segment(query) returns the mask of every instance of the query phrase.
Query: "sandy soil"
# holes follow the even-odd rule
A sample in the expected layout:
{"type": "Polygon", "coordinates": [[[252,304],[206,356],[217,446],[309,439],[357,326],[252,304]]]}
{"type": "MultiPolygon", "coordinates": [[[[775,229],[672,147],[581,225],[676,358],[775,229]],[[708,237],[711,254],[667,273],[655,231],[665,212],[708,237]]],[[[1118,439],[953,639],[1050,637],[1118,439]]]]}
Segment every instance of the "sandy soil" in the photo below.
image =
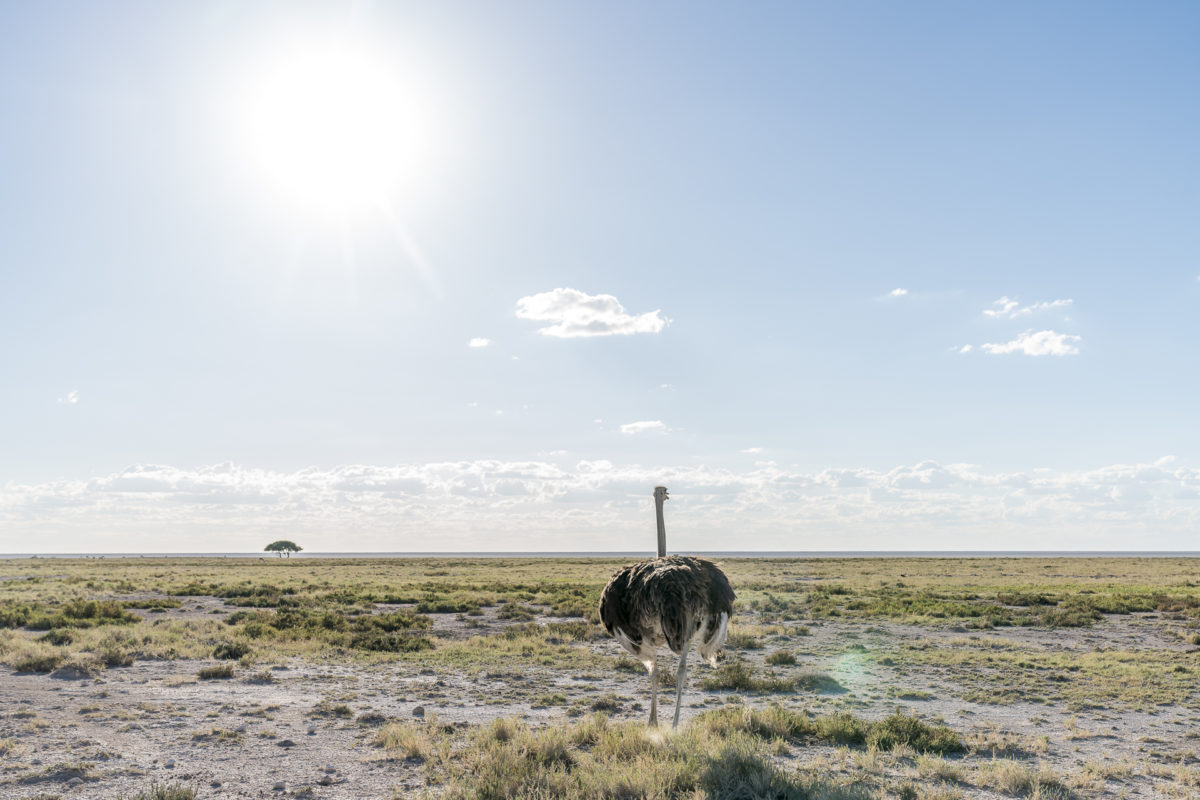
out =
{"type": "MultiPolygon", "coordinates": [[[[387,797],[416,795],[425,787],[420,764],[393,759],[370,742],[376,727],[389,721],[434,718],[442,725],[469,726],[500,716],[519,716],[537,724],[563,722],[572,704],[578,709],[612,692],[622,699],[614,717],[641,720],[649,713],[648,683],[644,675],[622,671],[574,673],[546,668],[504,670],[471,677],[408,665],[355,666],[267,661],[228,680],[198,680],[196,674],[208,661],[144,661],[77,680],[40,674],[0,674],[0,738],[17,742],[0,760],[0,799],[60,795],[65,798],[130,798],[154,783],[182,782],[200,789],[199,797],[387,797]],[[550,693],[565,695],[567,702],[534,709],[532,700],[550,693]],[[95,765],[82,778],[61,767],[82,761],[95,765]],[[250,682],[250,676],[270,668],[272,682],[250,682]]],[[[1065,775],[1090,761],[1197,764],[1197,715],[1190,707],[1162,706],[1138,712],[1097,709],[1074,711],[1048,703],[979,704],[963,700],[955,667],[912,665],[880,654],[901,652],[904,643],[929,642],[935,647],[954,648],[974,636],[1069,653],[1136,647],[1188,648],[1156,614],[1113,617],[1091,629],[1062,630],[1006,629],[983,632],[872,622],[809,622],[809,635],[768,637],[766,647],[741,654],[760,663],[771,650],[789,649],[800,663],[776,671],[816,671],[832,677],[840,687],[827,692],[741,697],[697,688],[708,667],[693,668],[682,718],[734,701],[760,706],[772,702],[818,711],[845,710],[874,719],[902,707],[928,720],[940,718],[961,733],[1011,742],[1001,756],[1026,758],[1065,775]]],[[[1164,784],[1143,773],[1104,780],[1096,796],[1147,798],[1166,796],[1164,784]]],[[[438,637],[462,638],[502,626],[491,608],[481,619],[434,614],[438,637]]],[[[213,598],[188,598],[174,616],[222,615],[231,610],[213,598]]],[[[833,748],[813,746],[794,756],[801,761],[828,755],[833,748]]],[[[601,641],[587,645],[609,657],[621,655],[615,642],[601,641]]],[[[964,785],[960,796],[978,798],[1006,796],[964,785]]],[[[668,721],[673,710],[673,692],[660,695],[660,712],[668,721]]]]}

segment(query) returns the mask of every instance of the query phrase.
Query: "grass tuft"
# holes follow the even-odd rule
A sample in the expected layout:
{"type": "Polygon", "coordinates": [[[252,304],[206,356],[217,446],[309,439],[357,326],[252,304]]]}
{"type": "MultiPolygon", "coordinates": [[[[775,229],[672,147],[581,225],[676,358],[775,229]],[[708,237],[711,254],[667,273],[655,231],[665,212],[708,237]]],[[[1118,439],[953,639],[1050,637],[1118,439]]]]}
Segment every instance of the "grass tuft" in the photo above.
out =
{"type": "Polygon", "coordinates": [[[766,664],[775,666],[792,665],[797,663],[794,655],[789,651],[775,651],[767,655],[765,659],[766,664]]]}
{"type": "Polygon", "coordinates": [[[207,680],[230,679],[234,677],[234,669],[232,665],[226,664],[220,664],[203,668],[197,673],[197,677],[202,680],[207,680]]]}
{"type": "Polygon", "coordinates": [[[163,785],[155,784],[150,789],[136,795],[133,800],[196,800],[197,792],[195,788],[181,784],[173,784],[163,785]]]}

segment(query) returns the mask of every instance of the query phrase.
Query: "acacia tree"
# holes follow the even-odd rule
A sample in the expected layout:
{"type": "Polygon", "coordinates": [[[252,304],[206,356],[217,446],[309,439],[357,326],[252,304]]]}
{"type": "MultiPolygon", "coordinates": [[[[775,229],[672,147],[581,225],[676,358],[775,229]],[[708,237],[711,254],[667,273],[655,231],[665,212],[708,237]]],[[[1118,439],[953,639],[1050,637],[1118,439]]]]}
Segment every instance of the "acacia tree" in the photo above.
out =
{"type": "Polygon", "coordinates": [[[278,540],[267,545],[264,549],[265,552],[277,552],[281,558],[286,552],[289,559],[290,557],[290,552],[301,552],[303,548],[293,542],[288,540],[278,540]]]}

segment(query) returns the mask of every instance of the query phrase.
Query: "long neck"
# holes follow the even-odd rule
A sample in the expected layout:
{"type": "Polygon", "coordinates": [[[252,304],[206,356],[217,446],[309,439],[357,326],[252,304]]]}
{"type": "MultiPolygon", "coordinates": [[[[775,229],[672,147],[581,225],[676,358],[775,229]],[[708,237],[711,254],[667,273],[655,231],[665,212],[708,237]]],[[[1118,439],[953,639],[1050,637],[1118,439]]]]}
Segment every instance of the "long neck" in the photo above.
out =
{"type": "Polygon", "coordinates": [[[666,545],[665,526],[663,510],[664,502],[660,494],[656,498],[657,537],[658,551],[658,557],[665,557],[666,553],[666,545]]]}

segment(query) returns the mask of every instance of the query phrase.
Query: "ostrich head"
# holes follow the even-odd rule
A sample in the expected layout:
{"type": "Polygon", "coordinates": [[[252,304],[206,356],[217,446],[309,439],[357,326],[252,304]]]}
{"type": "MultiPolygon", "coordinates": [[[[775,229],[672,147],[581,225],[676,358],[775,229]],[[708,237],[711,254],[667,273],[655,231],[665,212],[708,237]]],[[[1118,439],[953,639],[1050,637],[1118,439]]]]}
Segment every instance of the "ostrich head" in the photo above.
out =
{"type": "Polygon", "coordinates": [[[656,486],[654,490],[654,495],[656,502],[661,504],[665,500],[669,499],[667,487],[663,486],[656,486]]]}

